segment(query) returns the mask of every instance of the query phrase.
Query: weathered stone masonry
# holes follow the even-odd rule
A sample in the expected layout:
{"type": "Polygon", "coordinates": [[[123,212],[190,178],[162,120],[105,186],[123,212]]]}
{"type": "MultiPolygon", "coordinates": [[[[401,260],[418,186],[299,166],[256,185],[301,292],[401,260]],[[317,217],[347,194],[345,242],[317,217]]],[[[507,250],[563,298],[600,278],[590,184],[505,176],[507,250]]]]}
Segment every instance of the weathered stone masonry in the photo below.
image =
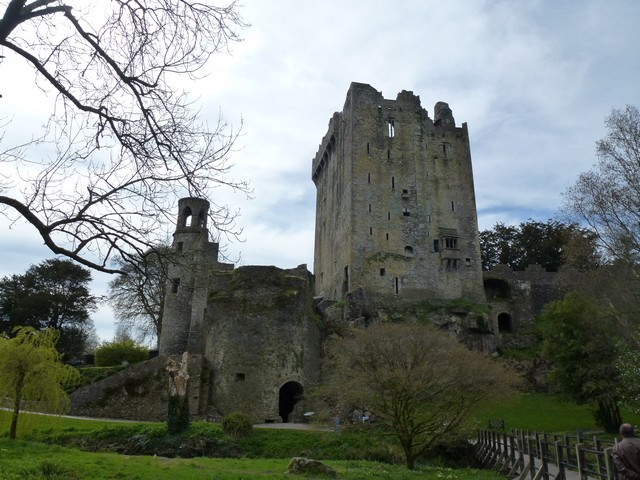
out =
{"type": "Polygon", "coordinates": [[[255,422],[301,421],[305,406],[301,399],[308,388],[319,381],[322,343],[331,323],[353,320],[355,324],[402,318],[413,321],[420,311],[428,311],[429,319],[478,350],[493,351],[504,336],[529,326],[544,300],[558,294],[553,278],[543,272],[487,272],[483,287],[468,126],[457,127],[449,106],[441,101],[435,104],[433,121],[414,93],[402,90],[395,100],[386,99],[369,84],[351,83],[342,112],[335,113],[312,164],[312,178],[317,190],[314,275],[309,274],[306,265],[284,270],[270,265],[238,267],[218,261],[218,244],[209,241],[207,223],[209,204],[204,199],[188,198],[180,199],[173,244],[177,260],[169,267],[159,357],[126,370],[106,381],[80,389],[72,395],[73,411],[78,414],[156,420],[163,417],[166,392],[164,367],[168,358],[189,352],[189,381],[190,411],[194,417],[215,418],[238,411],[250,414],[255,422]],[[460,300],[485,307],[489,296],[488,315],[483,316],[461,307],[446,308],[460,300]]]}
{"type": "Polygon", "coordinates": [[[465,298],[475,303],[485,303],[483,288],[473,179],[467,126],[457,127],[451,111],[445,102],[436,103],[434,121],[421,106],[419,97],[408,91],[401,91],[395,100],[384,99],[381,93],[366,84],[352,83],[342,111],[333,115],[312,166],[312,177],[317,189],[314,264],[316,295],[333,300],[342,300],[348,292],[363,288],[365,305],[371,310],[378,303],[465,298]]]}

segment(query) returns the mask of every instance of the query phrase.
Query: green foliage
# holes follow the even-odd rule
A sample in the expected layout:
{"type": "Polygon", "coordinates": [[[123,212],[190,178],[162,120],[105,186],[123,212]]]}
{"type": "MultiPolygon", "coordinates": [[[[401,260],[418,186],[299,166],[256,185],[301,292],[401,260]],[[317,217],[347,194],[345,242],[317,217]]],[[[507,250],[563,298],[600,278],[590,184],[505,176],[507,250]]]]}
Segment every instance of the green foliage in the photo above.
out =
{"type": "Polygon", "coordinates": [[[600,313],[596,305],[579,294],[573,293],[568,295],[562,300],[551,303],[545,306],[538,320],[538,324],[544,337],[543,355],[553,361],[554,368],[550,373],[550,380],[558,390],[578,402],[594,402],[596,406],[596,415],[606,431],[616,431],[621,422],[617,404],[616,394],[619,378],[616,362],[615,338],[609,325],[600,318],[600,313]]]}
{"type": "Polygon", "coordinates": [[[91,272],[69,260],[51,259],[32,266],[22,275],[14,275],[0,279],[0,332],[11,336],[15,327],[27,326],[39,330],[50,328],[60,331],[60,337],[56,348],[69,360],[80,358],[86,349],[90,346],[93,327],[89,314],[96,309],[98,299],[90,293],[88,286],[91,279],[91,272]]]}
{"type": "MultiPolygon", "coordinates": [[[[616,347],[619,354],[616,365],[616,367],[620,375],[619,387],[618,391],[620,394],[622,403],[636,413],[640,413],[640,350],[632,347],[629,344],[620,342],[616,347]]],[[[636,331],[636,337],[640,336],[636,331]]]]}
{"type": "Polygon", "coordinates": [[[135,363],[148,359],[148,351],[146,347],[138,345],[131,339],[126,339],[122,340],[115,340],[111,342],[105,342],[96,349],[94,361],[96,367],[105,367],[117,365],[123,365],[135,363]]]}
{"type": "Polygon", "coordinates": [[[231,413],[223,417],[221,421],[221,426],[223,431],[234,438],[239,438],[249,436],[253,433],[253,424],[250,416],[244,413],[235,413],[231,413]]]}
{"type": "Polygon", "coordinates": [[[24,401],[29,401],[30,408],[38,410],[61,412],[65,410],[68,405],[68,398],[64,388],[65,384],[76,382],[78,377],[77,371],[73,368],[62,364],[60,355],[54,347],[60,335],[56,330],[48,329],[38,331],[26,326],[15,331],[15,338],[0,337],[0,398],[9,400],[13,408],[9,437],[15,440],[20,409],[24,401]]]}
{"type": "Polygon", "coordinates": [[[480,241],[482,264],[484,270],[490,270],[499,264],[505,264],[516,270],[523,270],[530,265],[539,264],[547,271],[558,271],[559,267],[565,264],[569,264],[581,269],[587,269],[601,264],[598,252],[595,235],[591,232],[580,227],[576,224],[566,224],[550,219],[546,223],[530,219],[526,222],[522,222],[517,226],[510,226],[498,222],[492,229],[480,231],[480,241]]]}

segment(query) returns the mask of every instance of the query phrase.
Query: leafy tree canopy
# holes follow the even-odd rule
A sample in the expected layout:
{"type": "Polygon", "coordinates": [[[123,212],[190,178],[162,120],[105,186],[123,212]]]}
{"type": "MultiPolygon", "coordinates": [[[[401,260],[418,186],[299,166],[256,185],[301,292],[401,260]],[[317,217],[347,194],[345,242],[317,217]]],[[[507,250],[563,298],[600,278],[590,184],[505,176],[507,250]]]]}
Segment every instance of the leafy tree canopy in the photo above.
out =
{"type": "Polygon", "coordinates": [[[480,231],[480,241],[483,270],[490,270],[499,264],[505,264],[516,270],[523,270],[530,265],[539,264],[547,271],[557,271],[561,265],[569,264],[582,270],[591,268],[600,264],[600,258],[593,233],[574,224],[565,224],[555,220],[550,220],[543,222],[530,219],[515,226],[509,226],[498,222],[492,229],[480,231]]]}
{"type": "Polygon", "coordinates": [[[38,330],[50,328],[59,332],[60,338],[58,349],[68,359],[79,358],[92,334],[93,327],[90,315],[97,307],[98,298],[90,293],[89,286],[92,277],[90,271],[67,259],[50,259],[30,267],[24,274],[7,276],[0,279],[0,331],[10,336],[16,327],[28,326],[38,330]]]}
{"type": "Polygon", "coordinates": [[[595,303],[576,293],[570,293],[563,299],[549,304],[545,306],[538,320],[538,325],[543,335],[543,355],[553,361],[553,368],[550,374],[550,379],[558,391],[581,403],[593,402],[596,406],[595,418],[607,431],[617,431],[621,421],[618,405],[617,390],[619,379],[619,371],[616,367],[617,359],[615,329],[611,322],[606,321],[595,303]]]}
{"type": "Polygon", "coordinates": [[[24,327],[17,330],[14,337],[0,336],[0,398],[9,399],[12,403],[12,419],[10,429],[10,439],[16,439],[18,419],[22,402],[26,400],[31,401],[30,408],[45,411],[62,413],[68,406],[68,397],[63,387],[67,383],[71,384],[79,380],[79,375],[76,369],[62,364],[60,355],[55,347],[59,335],[58,331],[51,329],[46,329],[38,331],[30,327],[24,327]]]}

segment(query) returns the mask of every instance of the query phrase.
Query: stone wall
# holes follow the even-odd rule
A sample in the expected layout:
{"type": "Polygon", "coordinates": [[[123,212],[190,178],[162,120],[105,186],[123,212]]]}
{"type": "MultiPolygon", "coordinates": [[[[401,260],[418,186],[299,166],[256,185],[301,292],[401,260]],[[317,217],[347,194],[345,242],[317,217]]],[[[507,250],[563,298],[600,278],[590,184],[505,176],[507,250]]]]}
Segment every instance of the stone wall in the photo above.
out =
{"type": "Polygon", "coordinates": [[[329,300],[344,300],[347,293],[359,288],[365,289],[364,299],[372,306],[396,298],[405,301],[467,299],[476,303],[484,303],[471,158],[466,123],[457,128],[447,103],[437,103],[435,120],[430,119],[418,96],[408,91],[401,91],[395,100],[386,99],[370,85],[352,83],[342,111],[332,117],[328,130],[313,161],[312,176],[317,189],[314,270],[317,294],[329,300]]]}
{"type": "Polygon", "coordinates": [[[257,422],[271,421],[277,422],[290,420],[283,413],[283,396],[301,394],[318,379],[320,368],[320,348],[322,340],[317,316],[314,312],[312,303],[313,279],[304,264],[296,268],[283,270],[272,266],[246,266],[220,274],[217,285],[211,288],[207,310],[206,356],[210,369],[210,411],[215,416],[237,411],[249,414],[257,422]]]}
{"type": "Polygon", "coordinates": [[[130,365],[125,369],[102,380],[80,388],[70,395],[72,415],[105,418],[134,420],[161,421],[166,419],[167,377],[164,370],[167,361],[167,357],[156,357],[147,361],[130,365]]]}

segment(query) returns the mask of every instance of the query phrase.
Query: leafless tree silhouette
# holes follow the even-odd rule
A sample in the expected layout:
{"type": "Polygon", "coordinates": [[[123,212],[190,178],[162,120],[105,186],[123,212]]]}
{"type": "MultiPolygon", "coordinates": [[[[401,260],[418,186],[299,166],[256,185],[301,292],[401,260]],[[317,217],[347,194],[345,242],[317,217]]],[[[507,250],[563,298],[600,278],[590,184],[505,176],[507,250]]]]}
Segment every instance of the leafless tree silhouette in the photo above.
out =
{"type": "Polygon", "coordinates": [[[212,128],[200,119],[193,102],[175,84],[181,77],[196,78],[211,55],[217,52],[228,53],[229,44],[240,40],[237,31],[245,26],[235,2],[221,8],[202,2],[179,0],[114,0],[95,2],[84,0],[7,0],[0,24],[0,54],[18,56],[36,70],[38,87],[55,95],[55,105],[42,138],[24,145],[10,146],[0,140],[0,212],[11,220],[25,219],[36,228],[49,249],[99,271],[114,273],[123,270],[110,264],[114,255],[126,260],[138,257],[158,241],[163,216],[172,214],[177,197],[189,195],[202,197],[211,201],[212,223],[218,232],[239,234],[235,222],[236,213],[222,202],[218,203],[211,197],[219,186],[250,193],[248,183],[229,178],[229,157],[238,133],[219,116],[212,128]],[[43,140],[53,145],[45,156],[35,147],[43,140]]]}

